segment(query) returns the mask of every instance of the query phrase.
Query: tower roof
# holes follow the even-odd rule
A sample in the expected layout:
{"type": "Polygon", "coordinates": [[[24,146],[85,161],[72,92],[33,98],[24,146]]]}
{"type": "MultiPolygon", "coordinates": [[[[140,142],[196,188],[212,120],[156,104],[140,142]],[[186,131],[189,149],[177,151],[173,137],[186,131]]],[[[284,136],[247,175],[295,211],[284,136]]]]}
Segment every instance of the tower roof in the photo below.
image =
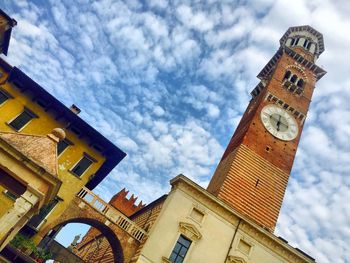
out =
{"type": "Polygon", "coordinates": [[[302,26],[298,26],[290,27],[282,37],[280,40],[280,44],[283,45],[286,41],[289,35],[294,32],[300,32],[304,31],[308,32],[317,38],[318,42],[318,54],[321,54],[324,50],[324,46],[323,35],[312,27],[308,25],[304,25],[302,26]]]}

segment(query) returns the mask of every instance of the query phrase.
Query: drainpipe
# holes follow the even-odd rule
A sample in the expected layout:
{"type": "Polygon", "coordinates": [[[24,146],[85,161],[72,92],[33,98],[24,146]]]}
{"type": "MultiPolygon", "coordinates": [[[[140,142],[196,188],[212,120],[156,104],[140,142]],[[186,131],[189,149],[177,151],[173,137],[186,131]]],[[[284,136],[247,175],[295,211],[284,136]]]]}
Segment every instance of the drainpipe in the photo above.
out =
{"type": "Polygon", "coordinates": [[[227,253],[225,262],[226,262],[229,256],[229,254],[233,246],[233,243],[236,236],[238,230],[242,220],[241,217],[239,220],[233,236],[231,241],[230,246],[227,253]]]}

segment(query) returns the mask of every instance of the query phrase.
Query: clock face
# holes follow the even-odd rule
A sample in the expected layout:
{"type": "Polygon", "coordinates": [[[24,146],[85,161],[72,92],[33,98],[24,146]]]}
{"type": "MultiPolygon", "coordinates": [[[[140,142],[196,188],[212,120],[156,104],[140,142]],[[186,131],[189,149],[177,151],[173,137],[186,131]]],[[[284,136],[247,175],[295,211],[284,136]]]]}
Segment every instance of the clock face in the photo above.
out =
{"type": "Polygon", "coordinates": [[[265,127],[272,135],[281,140],[288,141],[292,140],[296,138],[298,134],[298,125],[296,121],[293,116],[283,109],[275,105],[267,105],[262,109],[261,114],[261,120],[265,127]]]}

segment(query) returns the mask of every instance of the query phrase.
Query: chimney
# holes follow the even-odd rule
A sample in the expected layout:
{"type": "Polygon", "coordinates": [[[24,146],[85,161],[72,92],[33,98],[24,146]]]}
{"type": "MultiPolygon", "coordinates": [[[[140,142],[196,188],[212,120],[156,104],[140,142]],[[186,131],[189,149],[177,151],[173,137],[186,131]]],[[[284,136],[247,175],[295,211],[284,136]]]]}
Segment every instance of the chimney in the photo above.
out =
{"type": "Polygon", "coordinates": [[[74,104],[72,104],[70,108],[71,111],[77,115],[82,111],[74,104]]]}

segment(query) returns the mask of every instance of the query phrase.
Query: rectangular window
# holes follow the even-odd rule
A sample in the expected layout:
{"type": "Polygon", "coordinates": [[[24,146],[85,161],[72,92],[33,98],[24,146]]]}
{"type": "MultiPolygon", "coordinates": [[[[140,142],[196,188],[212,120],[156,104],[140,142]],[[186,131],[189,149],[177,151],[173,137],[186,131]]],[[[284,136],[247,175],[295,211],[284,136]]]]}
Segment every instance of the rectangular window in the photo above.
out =
{"type": "Polygon", "coordinates": [[[57,145],[57,156],[59,156],[68,146],[72,145],[72,141],[71,143],[68,139],[63,139],[65,140],[60,140],[57,145]]]}
{"type": "Polygon", "coordinates": [[[191,244],[191,241],[183,236],[181,234],[173,250],[169,259],[172,263],[182,263],[188,251],[191,244]]]}
{"type": "Polygon", "coordinates": [[[18,197],[18,195],[9,191],[10,190],[5,190],[4,193],[7,197],[13,200],[16,200],[18,197]]]}
{"type": "Polygon", "coordinates": [[[32,227],[37,229],[39,226],[51,211],[52,211],[59,201],[59,198],[57,197],[56,196],[53,200],[46,205],[45,205],[40,209],[39,214],[35,215],[29,220],[28,225],[30,225],[32,227]]]}
{"type": "Polygon", "coordinates": [[[17,131],[21,130],[26,124],[32,120],[32,119],[37,117],[38,116],[29,110],[27,109],[23,109],[25,110],[14,119],[8,124],[17,131]]]}
{"type": "Polygon", "coordinates": [[[0,105],[4,103],[4,102],[10,98],[11,97],[7,94],[8,93],[2,90],[0,90],[0,105]]]}
{"type": "Polygon", "coordinates": [[[74,167],[74,168],[70,171],[76,175],[81,176],[91,165],[94,161],[88,157],[86,156],[84,156],[74,167]]]}

